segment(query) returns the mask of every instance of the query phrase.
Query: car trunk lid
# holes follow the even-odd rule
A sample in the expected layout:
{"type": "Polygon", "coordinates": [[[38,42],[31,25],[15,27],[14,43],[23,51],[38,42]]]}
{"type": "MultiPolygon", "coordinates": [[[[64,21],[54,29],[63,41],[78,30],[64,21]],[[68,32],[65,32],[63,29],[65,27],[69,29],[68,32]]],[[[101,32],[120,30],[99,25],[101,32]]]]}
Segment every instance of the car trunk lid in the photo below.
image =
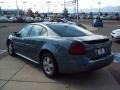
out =
{"type": "Polygon", "coordinates": [[[74,38],[75,41],[79,41],[83,43],[85,45],[86,49],[86,56],[91,60],[96,60],[107,57],[108,56],[111,54],[111,46],[112,44],[108,37],[99,35],[93,35],[89,36],[77,37],[74,38]]]}

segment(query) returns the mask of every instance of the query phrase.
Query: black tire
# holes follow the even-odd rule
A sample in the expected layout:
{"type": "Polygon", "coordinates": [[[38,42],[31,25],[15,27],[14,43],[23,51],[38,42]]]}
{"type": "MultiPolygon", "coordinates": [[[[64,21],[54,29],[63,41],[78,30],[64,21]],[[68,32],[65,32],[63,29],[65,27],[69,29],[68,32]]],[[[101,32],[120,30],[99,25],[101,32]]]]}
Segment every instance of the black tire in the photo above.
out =
{"type": "Polygon", "coordinates": [[[44,53],[41,59],[43,61],[41,62],[42,68],[44,73],[47,77],[49,77],[49,78],[55,78],[57,76],[58,73],[58,67],[57,67],[57,64],[55,59],[52,54],[49,53],[45,53],[45,54],[44,53]],[[47,66],[47,63],[46,66],[45,66],[45,63],[49,57],[50,60],[49,64],[52,64],[53,65],[53,67],[50,67],[49,65],[47,66]],[[47,67],[47,70],[44,68],[47,67]],[[50,72],[50,68],[52,71],[50,72]],[[49,70],[48,69],[49,69],[49,70]],[[50,72],[50,73],[49,73],[50,72]]]}
{"type": "Polygon", "coordinates": [[[12,43],[9,41],[7,46],[9,55],[11,56],[15,56],[16,55],[13,47],[12,43]]]}

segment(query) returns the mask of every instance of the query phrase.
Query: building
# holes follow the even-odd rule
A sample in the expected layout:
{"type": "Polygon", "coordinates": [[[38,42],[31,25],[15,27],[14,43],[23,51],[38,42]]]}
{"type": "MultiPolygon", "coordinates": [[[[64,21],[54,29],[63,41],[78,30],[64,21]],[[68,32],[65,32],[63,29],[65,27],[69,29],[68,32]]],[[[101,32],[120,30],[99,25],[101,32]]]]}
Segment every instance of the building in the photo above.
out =
{"type": "MultiPolygon", "coordinates": [[[[0,15],[15,15],[13,16],[18,15],[18,10],[16,9],[1,9],[0,7],[0,15]]],[[[19,15],[24,15],[24,11],[23,10],[19,10],[19,15]]]]}

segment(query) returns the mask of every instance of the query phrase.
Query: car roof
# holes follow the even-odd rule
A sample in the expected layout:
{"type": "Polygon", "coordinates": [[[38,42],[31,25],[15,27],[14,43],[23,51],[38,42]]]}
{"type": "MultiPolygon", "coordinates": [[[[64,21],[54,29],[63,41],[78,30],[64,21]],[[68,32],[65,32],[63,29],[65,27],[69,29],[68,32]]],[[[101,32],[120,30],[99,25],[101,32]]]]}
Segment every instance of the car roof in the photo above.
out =
{"type": "Polygon", "coordinates": [[[31,24],[44,25],[70,25],[68,23],[56,22],[41,22],[39,23],[31,23],[31,24]]]}

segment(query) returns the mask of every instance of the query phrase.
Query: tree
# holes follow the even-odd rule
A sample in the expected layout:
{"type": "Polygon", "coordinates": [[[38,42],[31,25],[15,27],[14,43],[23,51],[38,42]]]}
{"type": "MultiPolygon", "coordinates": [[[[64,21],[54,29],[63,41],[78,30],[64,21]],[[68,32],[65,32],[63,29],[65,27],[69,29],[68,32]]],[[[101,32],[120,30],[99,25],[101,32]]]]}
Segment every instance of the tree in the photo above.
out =
{"type": "Polygon", "coordinates": [[[66,18],[68,18],[68,10],[65,8],[63,12],[63,16],[66,18]]]}
{"type": "Polygon", "coordinates": [[[40,16],[39,12],[37,10],[34,15],[38,17],[39,16],[40,16]]]}
{"type": "Polygon", "coordinates": [[[34,13],[33,13],[32,9],[29,8],[27,11],[27,16],[34,17],[34,13]]]}

